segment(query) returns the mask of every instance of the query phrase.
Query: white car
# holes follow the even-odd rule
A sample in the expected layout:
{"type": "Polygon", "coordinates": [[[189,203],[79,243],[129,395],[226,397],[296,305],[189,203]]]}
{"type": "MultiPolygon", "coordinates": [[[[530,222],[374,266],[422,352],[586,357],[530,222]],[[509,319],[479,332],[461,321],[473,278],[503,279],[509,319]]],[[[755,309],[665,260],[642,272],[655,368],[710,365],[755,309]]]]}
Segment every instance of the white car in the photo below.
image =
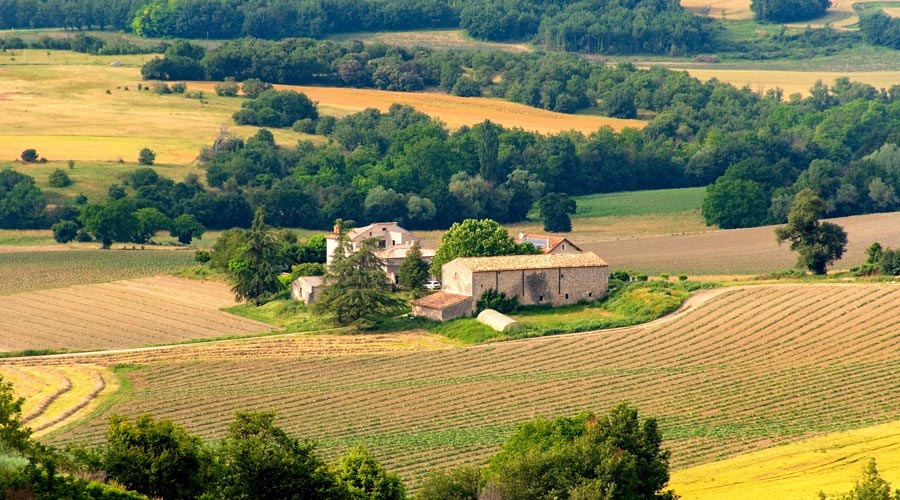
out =
{"type": "Polygon", "coordinates": [[[429,290],[439,290],[441,289],[441,285],[440,281],[432,280],[425,283],[424,287],[429,290]]]}

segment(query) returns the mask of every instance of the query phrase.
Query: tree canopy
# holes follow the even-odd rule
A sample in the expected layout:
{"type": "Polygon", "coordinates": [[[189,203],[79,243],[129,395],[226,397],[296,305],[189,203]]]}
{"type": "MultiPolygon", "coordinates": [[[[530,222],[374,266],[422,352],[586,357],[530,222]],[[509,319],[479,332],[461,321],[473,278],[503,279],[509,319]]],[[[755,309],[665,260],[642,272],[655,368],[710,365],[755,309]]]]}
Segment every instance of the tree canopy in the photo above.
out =
{"type": "Polygon", "coordinates": [[[430,271],[432,275],[440,276],[443,265],[459,257],[478,257],[523,254],[536,254],[540,251],[531,244],[516,244],[505,228],[495,221],[490,219],[477,220],[473,219],[467,219],[458,223],[454,223],[442,237],[441,242],[432,261],[430,271]]]}
{"type": "Polygon", "coordinates": [[[819,219],[825,210],[825,202],[810,189],[803,189],[795,197],[788,216],[788,222],[786,226],[776,228],[776,238],[779,244],[789,240],[791,249],[799,253],[798,266],[808,269],[815,274],[825,274],[826,266],[842,256],[847,243],[847,233],[839,226],[829,222],[821,223],[819,219]]]}

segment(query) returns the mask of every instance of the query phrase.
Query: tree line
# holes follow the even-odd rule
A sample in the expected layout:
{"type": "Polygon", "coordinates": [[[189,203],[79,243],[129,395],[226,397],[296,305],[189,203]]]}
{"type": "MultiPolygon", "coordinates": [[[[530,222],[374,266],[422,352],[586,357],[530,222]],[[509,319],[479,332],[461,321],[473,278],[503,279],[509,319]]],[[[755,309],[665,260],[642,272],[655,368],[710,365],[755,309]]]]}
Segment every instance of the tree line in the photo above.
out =
{"type": "Polygon", "coordinates": [[[203,39],[231,39],[250,37],[276,40],[293,37],[321,38],[333,33],[461,27],[475,38],[490,40],[534,40],[556,49],[603,53],[690,53],[705,49],[713,33],[713,19],[695,16],[676,3],[653,0],[581,0],[577,2],[540,2],[533,0],[493,0],[489,2],[470,0],[387,1],[365,0],[281,0],[273,2],[262,0],[241,1],[235,0],[0,0],[0,29],[58,27],[72,29],[122,30],[149,37],[203,39]]]}

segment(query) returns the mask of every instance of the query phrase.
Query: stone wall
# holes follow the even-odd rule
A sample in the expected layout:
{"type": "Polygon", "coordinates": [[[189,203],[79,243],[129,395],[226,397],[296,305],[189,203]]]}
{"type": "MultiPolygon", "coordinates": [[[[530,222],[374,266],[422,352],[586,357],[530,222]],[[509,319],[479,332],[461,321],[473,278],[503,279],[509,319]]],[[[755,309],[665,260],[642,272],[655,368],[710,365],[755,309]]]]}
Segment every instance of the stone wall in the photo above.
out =
{"type": "Polygon", "coordinates": [[[472,276],[472,286],[473,308],[483,293],[492,288],[505,293],[507,297],[518,296],[521,305],[545,304],[549,303],[556,306],[594,300],[603,296],[608,289],[609,267],[590,267],[588,268],[560,268],[529,270],[495,271],[476,272],[472,276]]]}

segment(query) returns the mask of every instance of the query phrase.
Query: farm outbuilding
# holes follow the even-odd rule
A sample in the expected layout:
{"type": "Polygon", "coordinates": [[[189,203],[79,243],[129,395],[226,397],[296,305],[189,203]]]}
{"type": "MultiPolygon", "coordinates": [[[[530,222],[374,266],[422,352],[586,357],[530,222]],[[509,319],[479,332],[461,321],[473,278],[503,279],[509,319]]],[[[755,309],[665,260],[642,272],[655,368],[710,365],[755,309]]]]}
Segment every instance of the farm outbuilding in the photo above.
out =
{"type": "Polygon", "coordinates": [[[574,253],[582,252],[582,249],[564,237],[541,235],[533,235],[520,232],[515,239],[515,243],[530,243],[539,249],[545,254],[574,253]]]}
{"type": "Polygon", "coordinates": [[[315,301],[321,291],[323,284],[323,278],[320,276],[302,276],[294,280],[291,284],[291,296],[293,300],[301,301],[307,305],[315,301]]]}
{"type": "Polygon", "coordinates": [[[477,302],[486,291],[493,289],[504,293],[508,297],[517,297],[521,305],[548,304],[556,306],[599,299],[607,292],[609,277],[609,267],[605,261],[592,252],[459,258],[444,265],[442,269],[442,291],[439,299],[433,295],[413,301],[413,313],[441,321],[474,314],[477,302]]]}

